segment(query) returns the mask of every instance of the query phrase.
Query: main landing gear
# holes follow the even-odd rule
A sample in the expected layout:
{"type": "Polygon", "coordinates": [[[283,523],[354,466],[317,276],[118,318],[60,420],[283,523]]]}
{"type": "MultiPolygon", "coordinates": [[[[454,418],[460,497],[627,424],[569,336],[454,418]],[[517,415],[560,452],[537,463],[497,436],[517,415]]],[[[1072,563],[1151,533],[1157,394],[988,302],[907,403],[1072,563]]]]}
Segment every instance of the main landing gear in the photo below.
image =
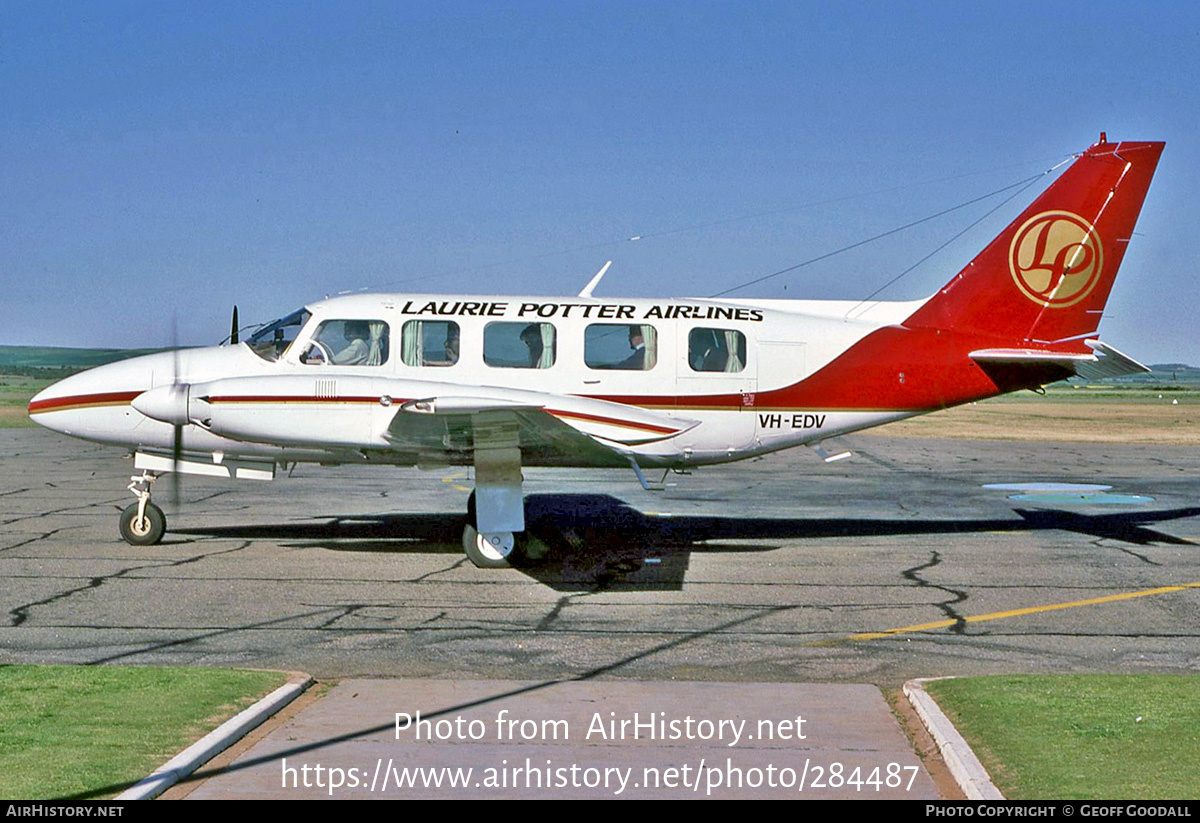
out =
{"type": "Polygon", "coordinates": [[[166,531],[166,517],[162,510],[150,501],[150,488],[158,476],[145,471],[141,476],[132,476],[128,489],[138,498],[137,502],[124,509],[119,519],[119,528],[121,536],[127,543],[137,546],[153,545],[160,542],[166,531]]]}
{"type": "Polygon", "coordinates": [[[468,498],[467,511],[467,520],[463,531],[462,544],[467,557],[478,568],[507,568],[520,562],[524,555],[518,533],[509,531],[479,532],[476,511],[476,494],[473,490],[468,498]]]}
{"type": "Polygon", "coordinates": [[[467,510],[467,520],[463,532],[463,547],[467,557],[478,568],[496,569],[528,565],[542,560],[550,551],[550,547],[532,532],[526,530],[479,532],[476,509],[476,492],[472,491],[468,499],[467,510]]]}

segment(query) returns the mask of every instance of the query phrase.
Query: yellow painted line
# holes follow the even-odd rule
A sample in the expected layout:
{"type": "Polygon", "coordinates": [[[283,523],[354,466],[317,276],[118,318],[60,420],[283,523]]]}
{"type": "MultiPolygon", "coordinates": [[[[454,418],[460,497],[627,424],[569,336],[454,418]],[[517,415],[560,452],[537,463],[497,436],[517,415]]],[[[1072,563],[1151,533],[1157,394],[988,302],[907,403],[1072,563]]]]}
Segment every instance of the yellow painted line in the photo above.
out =
{"type": "MultiPolygon", "coordinates": [[[[975,623],[1092,605],[1115,602],[1200,588],[1200,581],[1196,582],[1063,603],[1017,609],[965,617],[962,622],[975,623]]],[[[959,624],[957,620],[948,619],[876,632],[859,633],[850,636],[848,640],[859,641],[866,641],[903,634],[950,627],[959,624]]]]}
{"type": "Polygon", "coordinates": [[[467,475],[460,473],[455,474],[441,478],[442,482],[448,484],[452,485],[452,488],[462,491],[471,491],[472,488],[457,484],[455,481],[465,479],[467,475]]]}

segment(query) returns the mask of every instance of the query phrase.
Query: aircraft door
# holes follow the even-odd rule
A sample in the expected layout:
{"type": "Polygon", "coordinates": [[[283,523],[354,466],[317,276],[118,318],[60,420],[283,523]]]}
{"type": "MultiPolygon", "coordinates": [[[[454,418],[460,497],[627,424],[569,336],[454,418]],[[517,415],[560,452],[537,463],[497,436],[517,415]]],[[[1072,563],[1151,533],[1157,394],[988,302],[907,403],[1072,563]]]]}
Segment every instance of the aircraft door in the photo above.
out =
{"type": "Polygon", "coordinates": [[[680,437],[682,447],[709,454],[745,449],[752,444],[754,433],[754,405],[757,388],[757,359],[753,337],[741,330],[720,326],[719,321],[710,326],[679,326],[677,345],[676,404],[680,416],[703,420],[703,425],[680,437]]]}

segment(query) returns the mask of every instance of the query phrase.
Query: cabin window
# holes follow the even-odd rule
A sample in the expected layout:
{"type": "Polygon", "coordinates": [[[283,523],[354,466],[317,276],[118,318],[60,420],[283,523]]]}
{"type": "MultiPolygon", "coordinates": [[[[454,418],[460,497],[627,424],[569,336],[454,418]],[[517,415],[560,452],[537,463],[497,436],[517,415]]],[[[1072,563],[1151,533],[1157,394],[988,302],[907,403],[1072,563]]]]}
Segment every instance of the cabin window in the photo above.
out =
{"type": "Polygon", "coordinates": [[[556,354],[556,328],[550,323],[527,323],[495,322],[487,325],[484,331],[484,362],[489,366],[499,368],[522,368],[547,369],[554,365],[556,354]]]}
{"type": "Polygon", "coordinates": [[[452,321],[413,320],[405,323],[402,328],[402,360],[406,366],[417,366],[446,367],[455,365],[459,359],[460,333],[459,325],[452,321]]]}
{"type": "Polygon", "coordinates": [[[378,366],[386,363],[389,355],[389,331],[387,323],[381,320],[337,319],[322,322],[299,357],[300,362],[309,365],[378,366]]]}
{"type": "Polygon", "coordinates": [[[590,368],[595,369],[644,371],[654,368],[657,358],[657,336],[655,328],[646,324],[592,324],[585,329],[585,363],[590,368]]]}
{"type": "Polygon", "coordinates": [[[709,372],[736,373],[744,370],[746,363],[746,338],[742,332],[734,330],[706,328],[695,328],[690,331],[688,339],[688,361],[692,371],[709,372]]]}

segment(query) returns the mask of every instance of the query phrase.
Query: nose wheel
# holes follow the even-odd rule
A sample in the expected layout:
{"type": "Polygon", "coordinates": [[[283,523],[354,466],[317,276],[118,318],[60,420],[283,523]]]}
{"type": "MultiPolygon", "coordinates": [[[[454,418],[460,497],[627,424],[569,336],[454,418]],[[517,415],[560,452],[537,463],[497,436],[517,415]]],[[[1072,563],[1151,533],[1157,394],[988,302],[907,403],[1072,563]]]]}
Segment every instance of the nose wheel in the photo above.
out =
{"type": "Polygon", "coordinates": [[[160,542],[166,531],[166,518],[161,509],[152,503],[147,503],[143,511],[139,515],[140,502],[127,507],[120,516],[119,527],[121,537],[129,544],[138,546],[153,545],[160,542]]]}
{"type": "Polygon", "coordinates": [[[150,487],[158,476],[146,472],[139,476],[133,476],[128,489],[138,498],[137,502],[124,509],[119,520],[119,530],[122,538],[131,545],[140,546],[159,544],[166,529],[166,517],[162,510],[151,502],[150,487]]]}

